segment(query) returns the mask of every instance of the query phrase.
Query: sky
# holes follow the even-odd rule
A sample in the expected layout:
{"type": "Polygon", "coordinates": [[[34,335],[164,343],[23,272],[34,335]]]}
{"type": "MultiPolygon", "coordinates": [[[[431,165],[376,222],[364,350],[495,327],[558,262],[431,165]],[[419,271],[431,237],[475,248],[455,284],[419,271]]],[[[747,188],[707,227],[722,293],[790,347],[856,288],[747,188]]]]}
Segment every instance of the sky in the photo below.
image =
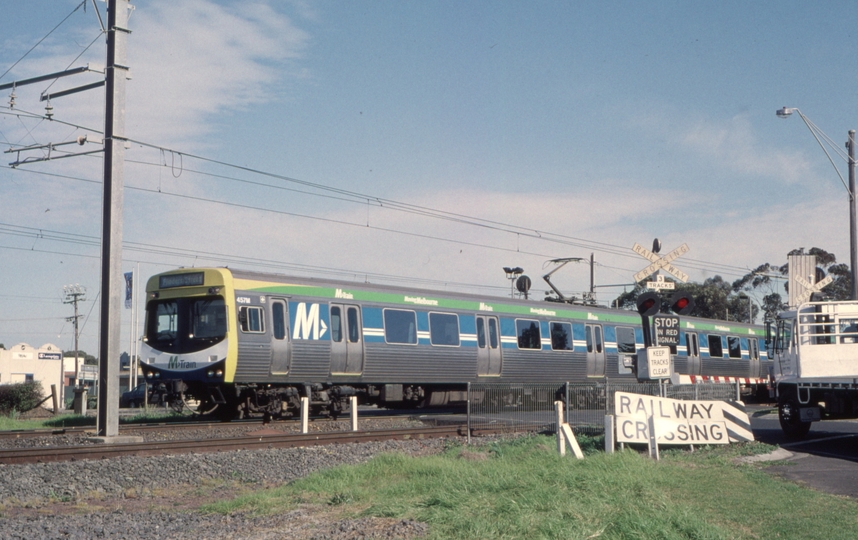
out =
{"type": "MultiPolygon", "coordinates": [[[[597,300],[607,306],[649,262],[632,251],[635,242],[649,249],[658,237],[664,254],[686,243],[689,252],[672,263],[698,282],[718,275],[731,282],[763,263],[784,264],[791,248],[820,246],[849,263],[849,192],[799,115],[780,120],[775,111],[795,106],[841,149],[858,120],[850,108],[858,83],[858,11],[838,3],[772,2],[356,1],[276,1],[154,0],[133,2],[127,42],[126,155],[124,174],[123,271],[135,271],[138,292],[150,275],[184,266],[215,266],[509,296],[511,284],[502,267],[521,267],[532,280],[531,297],[539,301],[548,287],[540,277],[556,268],[555,258],[582,258],[553,274],[552,281],[569,297],[589,291],[592,252],[597,300]]],[[[90,142],[0,154],[0,343],[74,348],[73,307],[65,302],[64,285],[82,285],[80,348],[94,355],[98,348],[102,161],[97,149],[104,122],[104,88],[52,99],[53,115],[48,121],[41,95],[95,82],[104,76],[91,72],[16,88],[13,108],[9,90],[0,91],[0,146],[5,151],[88,138],[90,142]]],[[[81,66],[105,65],[106,46],[97,12],[107,21],[103,1],[11,2],[0,21],[0,85],[81,66]]],[[[122,351],[141,333],[131,315],[138,309],[123,310],[122,351]]],[[[844,179],[846,162],[827,147],[844,179]]]]}

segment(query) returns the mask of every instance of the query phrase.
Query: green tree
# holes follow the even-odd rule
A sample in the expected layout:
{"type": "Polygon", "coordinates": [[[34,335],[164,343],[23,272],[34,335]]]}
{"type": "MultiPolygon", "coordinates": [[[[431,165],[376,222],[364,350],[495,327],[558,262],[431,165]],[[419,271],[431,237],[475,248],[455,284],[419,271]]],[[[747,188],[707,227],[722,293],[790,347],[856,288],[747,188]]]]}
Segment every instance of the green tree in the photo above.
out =
{"type": "Polygon", "coordinates": [[[84,364],[89,365],[98,365],[97,359],[95,356],[88,354],[85,351],[82,350],[78,351],[64,351],[64,357],[73,357],[77,356],[83,358],[84,358],[84,364]]]}
{"type": "MultiPolygon", "coordinates": [[[[767,319],[773,319],[778,312],[786,310],[788,306],[778,291],[777,284],[777,279],[786,279],[789,274],[788,263],[778,265],[770,263],[764,263],[733,283],[733,291],[737,293],[762,290],[768,293],[764,295],[762,308],[767,319]]],[[[822,289],[827,298],[834,300],[846,300],[850,298],[851,292],[851,272],[848,265],[837,262],[834,254],[820,248],[814,247],[807,250],[802,247],[790,251],[787,255],[815,255],[817,259],[817,266],[834,279],[832,283],[822,289]]],[[[788,283],[785,287],[788,292],[788,283]]]]}

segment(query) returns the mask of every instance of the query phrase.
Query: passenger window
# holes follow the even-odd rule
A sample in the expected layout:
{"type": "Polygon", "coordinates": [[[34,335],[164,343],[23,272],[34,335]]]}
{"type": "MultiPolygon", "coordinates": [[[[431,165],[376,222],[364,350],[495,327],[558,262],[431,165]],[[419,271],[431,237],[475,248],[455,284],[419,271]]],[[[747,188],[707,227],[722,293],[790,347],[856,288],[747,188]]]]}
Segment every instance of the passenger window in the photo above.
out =
{"type": "Polygon", "coordinates": [[[623,354],[634,354],[636,351],[636,346],[634,330],[635,329],[622,327],[616,327],[618,353],[623,354]]]}
{"type": "Polygon", "coordinates": [[[248,333],[264,333],[264,328],[263,311],[261,307],[253,306],[241,306],[239,310],[239,320],[241,331],[248,333]]]}
{"type": "Polygon", "coordinates": [[[403,310],[389,309],[384,309],[383,313],[385,332],[385,339],[387,343],[413,344],[417,344],[417,327],[416,312],[403,310]]]}
{"type": "Polygon", "coordinates": [[[720,335],[708,335],[709,353],[710,357],[715,358],[719,358],[723,357],[723,350],[722,343],[720,335]]]}
{"type": "Polygon", "coordinates": [[[479,348],[485,348],[486,346],[485,326],[484,319],[478,317],[476,321],[477,323],[477,339],[479,348]]]}
{"type": "Polygon", "coordinates": [[[551,322],[550,327],[551,341],[553,350],[573,350],[574,348],[572,337],[572,328],[570,323],[565,323],[551,322]]]}
{"type": "Polygon", "coordinates": [[[429,313],[430,335],[430,341],[432,345],[458,346],[460,344],[458,316],[454,314],[434,313],[429,313]]]}
{"type": "Polygon", "coordinates": [[[535,320],[516,319],[516,327],[518,339],[518,345],[520,349],[541,349],[541,340],[539,322],[535,320]]]}
{"type": "Polygon", "coordinates": [[[741,346],[740,337],[728,336],[727,340],[728,342],[728,353],[730,358],[737,359],[741,359],[741,346]]]}

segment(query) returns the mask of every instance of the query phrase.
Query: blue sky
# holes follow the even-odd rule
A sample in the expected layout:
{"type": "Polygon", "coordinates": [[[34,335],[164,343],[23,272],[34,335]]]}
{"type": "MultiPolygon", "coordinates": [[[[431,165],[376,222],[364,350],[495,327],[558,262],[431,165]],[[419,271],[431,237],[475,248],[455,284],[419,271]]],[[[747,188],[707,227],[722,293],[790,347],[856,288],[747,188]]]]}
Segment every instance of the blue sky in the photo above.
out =
{"type": "MultiPolygon", "coordinates": [[[[666,252],[686,242],[691,251],[673,263],[698,281],[718,274],[731,281],[762,262],[783,263],[790,248],[820,246],[849,262],[847,191],[800,118],[777,119],[776,109],[797,106],[840,146],[858,122],[850,107],[857,89],[858,11],[834,2],[463,2],[355,1],[235,2],[158,0],[135,3],[128,46],[127,136],[134,141],[126,154],[124,267],[146,276],[180,266],[216,265],[508,295],[503,266],[521,266],[533,279],[537,299],[547,289],[539,276],[551,270],[550,258],[595,256],[597,285],[630,283],[633,274],[648,264],[630,250],[660,237],[666,252]]],[[[89,290],[82,311],[87,315],[98,294],[102,163],[96,155],[7,167],[15,155],[2,153],[0,165],[0,343],[72,347],[71,307],[62,303],[62,285],[78,283],[89,290]]],[[[29,53],[31,49],[81,3],[77,0],[8,5],[0,24],[0,84],[104,60],[104,41],[90,0],[29,53]]],[[[7,90],[0,97],[0,144],[4,149],[69,140],[103,127],[103,90],[52,100],[55,122],[28,117],[45,111],[38,97],[50,82],[16,89],[16,109],[9,111],[7,90]]],[[[589,286],[589,267],[569,264],[553,277],[564,293],[579,294],[589,286]]],[[[97,308],[83,327],[81,347],[97,350],[97,308]]],[[[52,92],[99,79],[92,74],[62,79],[50,86],[52,92]]],[[[599,302],[609,303],[623,288],[598,288],[599,302]]],[[[132,334],[126,310],[123,343],[132,334]]]]}

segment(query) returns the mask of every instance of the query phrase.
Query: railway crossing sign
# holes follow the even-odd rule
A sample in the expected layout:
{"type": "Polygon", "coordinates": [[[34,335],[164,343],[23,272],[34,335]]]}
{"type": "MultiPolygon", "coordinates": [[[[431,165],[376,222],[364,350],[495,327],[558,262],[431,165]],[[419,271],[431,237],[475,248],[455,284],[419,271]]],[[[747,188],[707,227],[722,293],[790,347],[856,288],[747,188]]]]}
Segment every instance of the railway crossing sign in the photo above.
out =
{"type": "Polygon", "coordinates": [[[687,274],[670,264],[673,261],[689,251],[689,247],[684,243],[663,257],[660,256],[635,243],[632,249],[641,256],[652,262],[649,266],[634,275],[634,281],[639,282],[648,276],[663,268],[668,272],[684,283],[689,279],[687,274]]]}
{"type": "Polygon", "coordinates": [[[823,288],[833,282],[834,280],[830,274],[815,284],[812,284],[798,275],[793,276],[793,280],[804,288],[802,292],[797,294],[796,299],[799,305],[809,301],[813,293],[820,293],[823,288]]]}
{"type": "Polygon", "coordinates": [[[654,290],[663,290],[661,289],[673,290],[675,287],[675,283],[671,282],[664,281],[664,276],[660,275],[656,275],[656,281],[650,281],[646,282],[647,289],[654,290]]]}

